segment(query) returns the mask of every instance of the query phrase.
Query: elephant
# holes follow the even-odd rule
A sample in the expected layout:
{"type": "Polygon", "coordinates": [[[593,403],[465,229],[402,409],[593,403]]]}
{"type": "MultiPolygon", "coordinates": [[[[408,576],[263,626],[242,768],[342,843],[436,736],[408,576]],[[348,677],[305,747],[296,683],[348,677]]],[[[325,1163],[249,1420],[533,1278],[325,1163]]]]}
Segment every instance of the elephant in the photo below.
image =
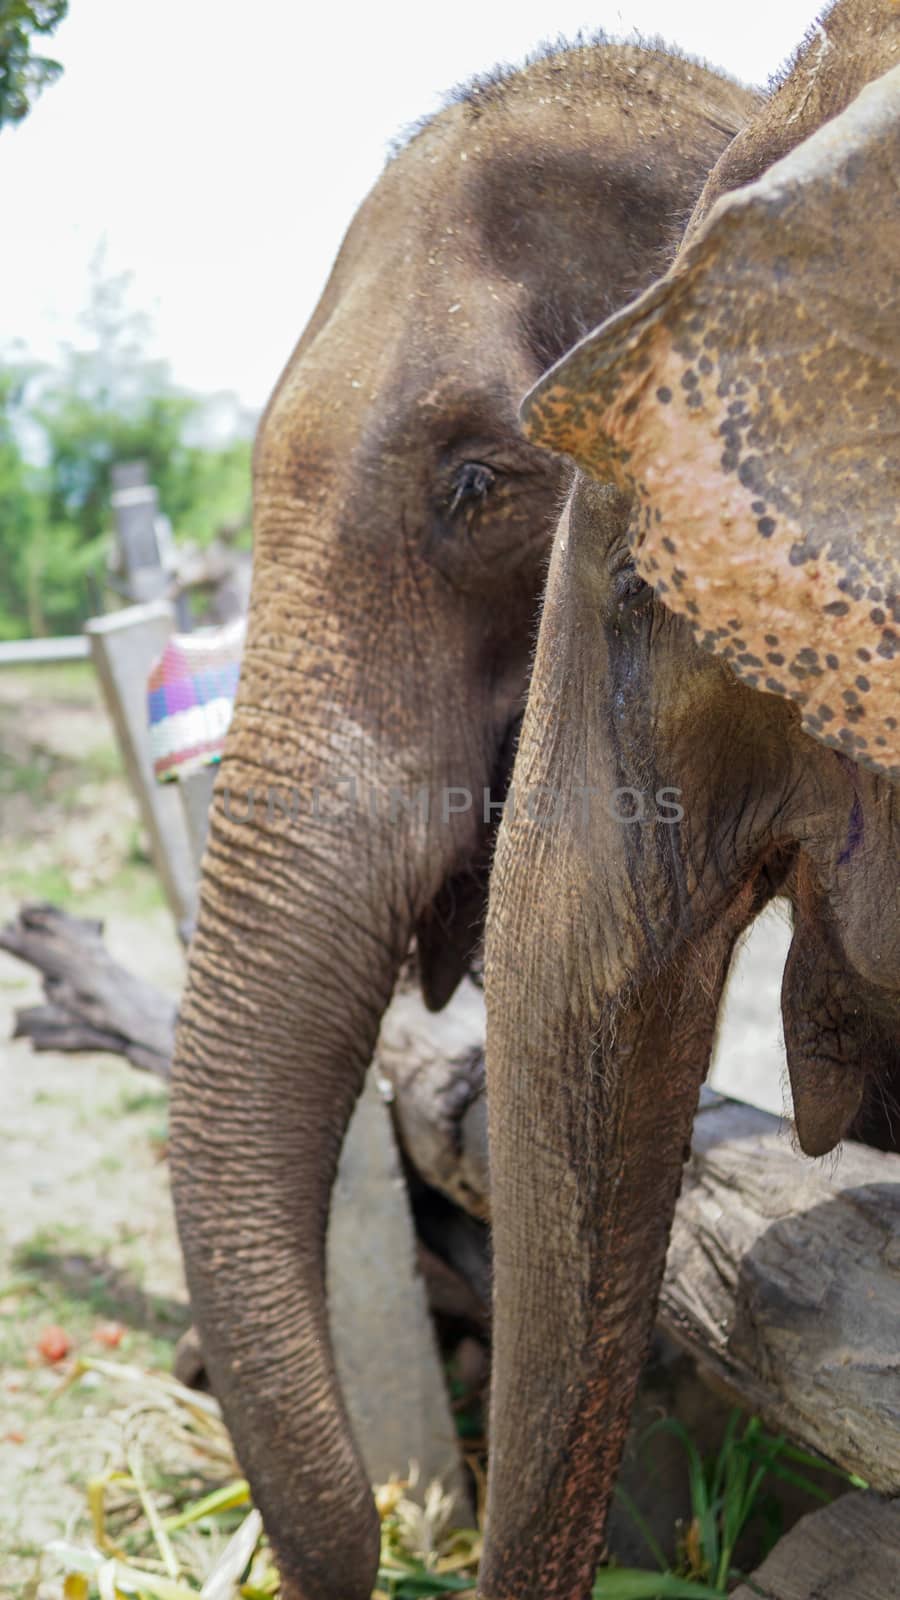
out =
{"type": "Polygon", "coordinates": [[[882,1132],[881,1143],[900,1146],[900,817],[893,624],[898,615],[897,324],[889,309],[899,247],[896,201],[900,156],[900,66],[900,15],[870,6],[868,32],[850,3],[828,15],[762,113],[720,158],[670,274],[562,359],[525,398],[525,436],[575,460],[578,469],[555,538],[528,701],[492,873],[486,938],[487,1076],[494,1266],[492,1421],[486,1540],[479,1587],[483,1600],[574,1600],[589,1595],[640,1368],[650,1337],[675,1203],[734,942],[776,892],[792,902],[794,926],[781,997],[797,1137],[807,1154],[825,1154],[849,1131],[882,1132]]]}
{"type": "Polygon", "coordinates": [[[474,82],[395,154],[351,224],[322,297],[264,412],[253,455],[254,561],[248,628],[236,701],[216,785],[173,1068],[169,1163],[190,1295],[211,1381],[279,1562],[285,1600],[368,1600],[378,1564],[379,1523],[336,1380],[325,1315],[324,1238],[337,1157],[397,975],[414,939],[424,995],[438,1009],[453,991],[479,939],[495,821],[523,711],[539,598],[567,468],[519,434],[519,397],[584,331],[646,287],[670,260],[711,165],[753,111],[759,97],[710,69],[659,48],[599,41],[542,54],[523,69],[474,82]]]}

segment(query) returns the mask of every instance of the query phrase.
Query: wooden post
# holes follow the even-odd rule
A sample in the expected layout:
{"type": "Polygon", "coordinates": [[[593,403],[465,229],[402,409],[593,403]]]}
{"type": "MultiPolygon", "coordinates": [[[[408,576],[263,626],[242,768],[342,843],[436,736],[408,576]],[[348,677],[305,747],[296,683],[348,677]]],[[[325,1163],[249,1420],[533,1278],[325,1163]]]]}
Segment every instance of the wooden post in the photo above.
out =
{"type": "Polygon", "coordinates": [[[147,678],[152,661],[160,654],[173,628],[173,612],[168,602],[157,600],[147,604],[127,608],[87,622],[85,630],[90,642],[91,653],[148,838],[152,858],[180,932],[187,930],[194,916],[196,873],[181,800],[175,788],[158,784],[152,769],[147,732],[147,678]]]}
{"type": "MultiPolygon", "coordinates": [[[[112,485],[111,501],[116,528],[120,570],[123,576],[121,589],[127,599],[139,604],[160,598],[168,592],[172,577],[171,566],[160,538],[161,529],[169,527],[161,518],[157,490],[149,481],[145,461],[116,463],[111,471],[112,485]]],[[[186,632],[192,627],[188,594],[180,594],[175,601],[175,620],[179,631],[186,632]]]]}
{"type": "Polygon", "coordinates": [[[417,1260],[414,1224],[389,1114],[371,1070],[345,1137],[332,1199],[327,1238],[327,1273],[329,1316],[337,1369],[354,1433],[371,1482],[384,1482],[393,1473],[405,1473],[412,1460],[419,1465],[418,1496],[435,1477],[453,1495],[460,1520],[471,1514],[461,1472],[459,1447],[417,1260]]]}
{"type": "Polygon", "coordinates": [[[159,598],[166,588],[167,576],[163,566],[157,533],[159,512],[157,491],[148,481],[146,463],[137,461],[113,465],[111,502],[115,521],[125,592],[129,598],[139,603],[159,598]]]}
{"type": "Polygon", "coordinates": [[[180,794],[191,851],[195,874],[198,879],[208,830],[209,811],[217,766],[211,765],[190,773],[178,781],[176,786],[180,794]]]}

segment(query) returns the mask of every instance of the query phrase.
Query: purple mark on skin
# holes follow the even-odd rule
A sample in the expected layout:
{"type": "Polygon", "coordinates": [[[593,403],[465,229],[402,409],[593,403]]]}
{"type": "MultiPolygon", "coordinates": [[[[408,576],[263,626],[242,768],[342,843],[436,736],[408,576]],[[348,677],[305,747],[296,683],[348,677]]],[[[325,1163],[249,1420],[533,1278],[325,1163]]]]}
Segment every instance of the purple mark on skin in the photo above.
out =
{"type": "Polygon", "coordinates": [[[858,794],[854,799],[850,815],[845,845],[838,858],[837,865],[843,865],[849,862],[862,840],[864,832],[864,823],[862,809],[858,794]]]}

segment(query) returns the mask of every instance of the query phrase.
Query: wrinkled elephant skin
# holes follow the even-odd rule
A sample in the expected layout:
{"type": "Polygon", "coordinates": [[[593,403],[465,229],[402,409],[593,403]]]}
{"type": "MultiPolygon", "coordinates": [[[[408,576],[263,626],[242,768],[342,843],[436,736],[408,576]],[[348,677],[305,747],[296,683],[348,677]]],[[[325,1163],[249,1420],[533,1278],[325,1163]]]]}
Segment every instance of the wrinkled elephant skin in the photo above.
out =
{"type": "Polygon", "coordinates": [[[337,1156],[399,968],[418,930],[424,994],[433,1006],[446,1001],[478,942],[492,835],[481,794],[500,800],[526,693],[534,621],[567,466],[522,439],[516,416],[522,393],[585,329],[641,291],[667,263],[712,163],[755,105],[754,97],[697,65],[634,46],[594,45],[559,54],[470,91],[421,130],[389,164],[351,226],[321,301],[278,386],[260,428],[254,463],[254,574],[248,632],[235,711],[216,788],[174,1070],[170,1150],[176,1209],[194,1310],[211,1379],[280,1563],[286,1600],[369,1600],[378,1557],[378,1520],[335,1379],[323,1299],[324,1235],[337,1156]]]}
{"type": "Polygon", "coordinates": [[[679,257],[663,282],[584,341],[536,386],[522,408],[529,439],[573,455],[580,467],[555,542],[526,712],[492,877],[486,953],[487,1057],[495,1297],[488,1525],[479,1589],[486,1600],[585,1600],[590,1591],[640,1366],[650,1336],[675,1200],[734,940],[776,892],[793,902],[794,932],[781,1001],[798,1140],[811,1155],[827,1153],[848,1131],[900,1145],[900,792],[889,776],[900,756],[896,735],[896,324],[886,313],[888,281],[897,278],[896,97],[900,7],[843,0],[804,44],[787,79],[713,169],[679,257]],[[797,225],[795,254],[781,228],[797,225]],[[821,302],[807,279],[823,273],[821,302]]]}

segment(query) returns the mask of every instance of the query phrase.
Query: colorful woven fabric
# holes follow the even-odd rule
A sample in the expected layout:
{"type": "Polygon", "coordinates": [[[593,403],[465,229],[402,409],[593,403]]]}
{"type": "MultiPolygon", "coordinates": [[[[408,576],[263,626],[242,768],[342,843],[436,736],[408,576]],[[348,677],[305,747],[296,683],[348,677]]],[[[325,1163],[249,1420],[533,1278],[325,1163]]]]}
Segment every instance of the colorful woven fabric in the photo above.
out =
{"type": "Polygon", "coordinates": [[[202,767],[220,761],[233,707],[246,628],[244,618],[220,628],[201,629],[191,634],[173,634],[150,670],[147,689],[150,744],[155,776],[161,781],[183,778],[202,767]]]}

